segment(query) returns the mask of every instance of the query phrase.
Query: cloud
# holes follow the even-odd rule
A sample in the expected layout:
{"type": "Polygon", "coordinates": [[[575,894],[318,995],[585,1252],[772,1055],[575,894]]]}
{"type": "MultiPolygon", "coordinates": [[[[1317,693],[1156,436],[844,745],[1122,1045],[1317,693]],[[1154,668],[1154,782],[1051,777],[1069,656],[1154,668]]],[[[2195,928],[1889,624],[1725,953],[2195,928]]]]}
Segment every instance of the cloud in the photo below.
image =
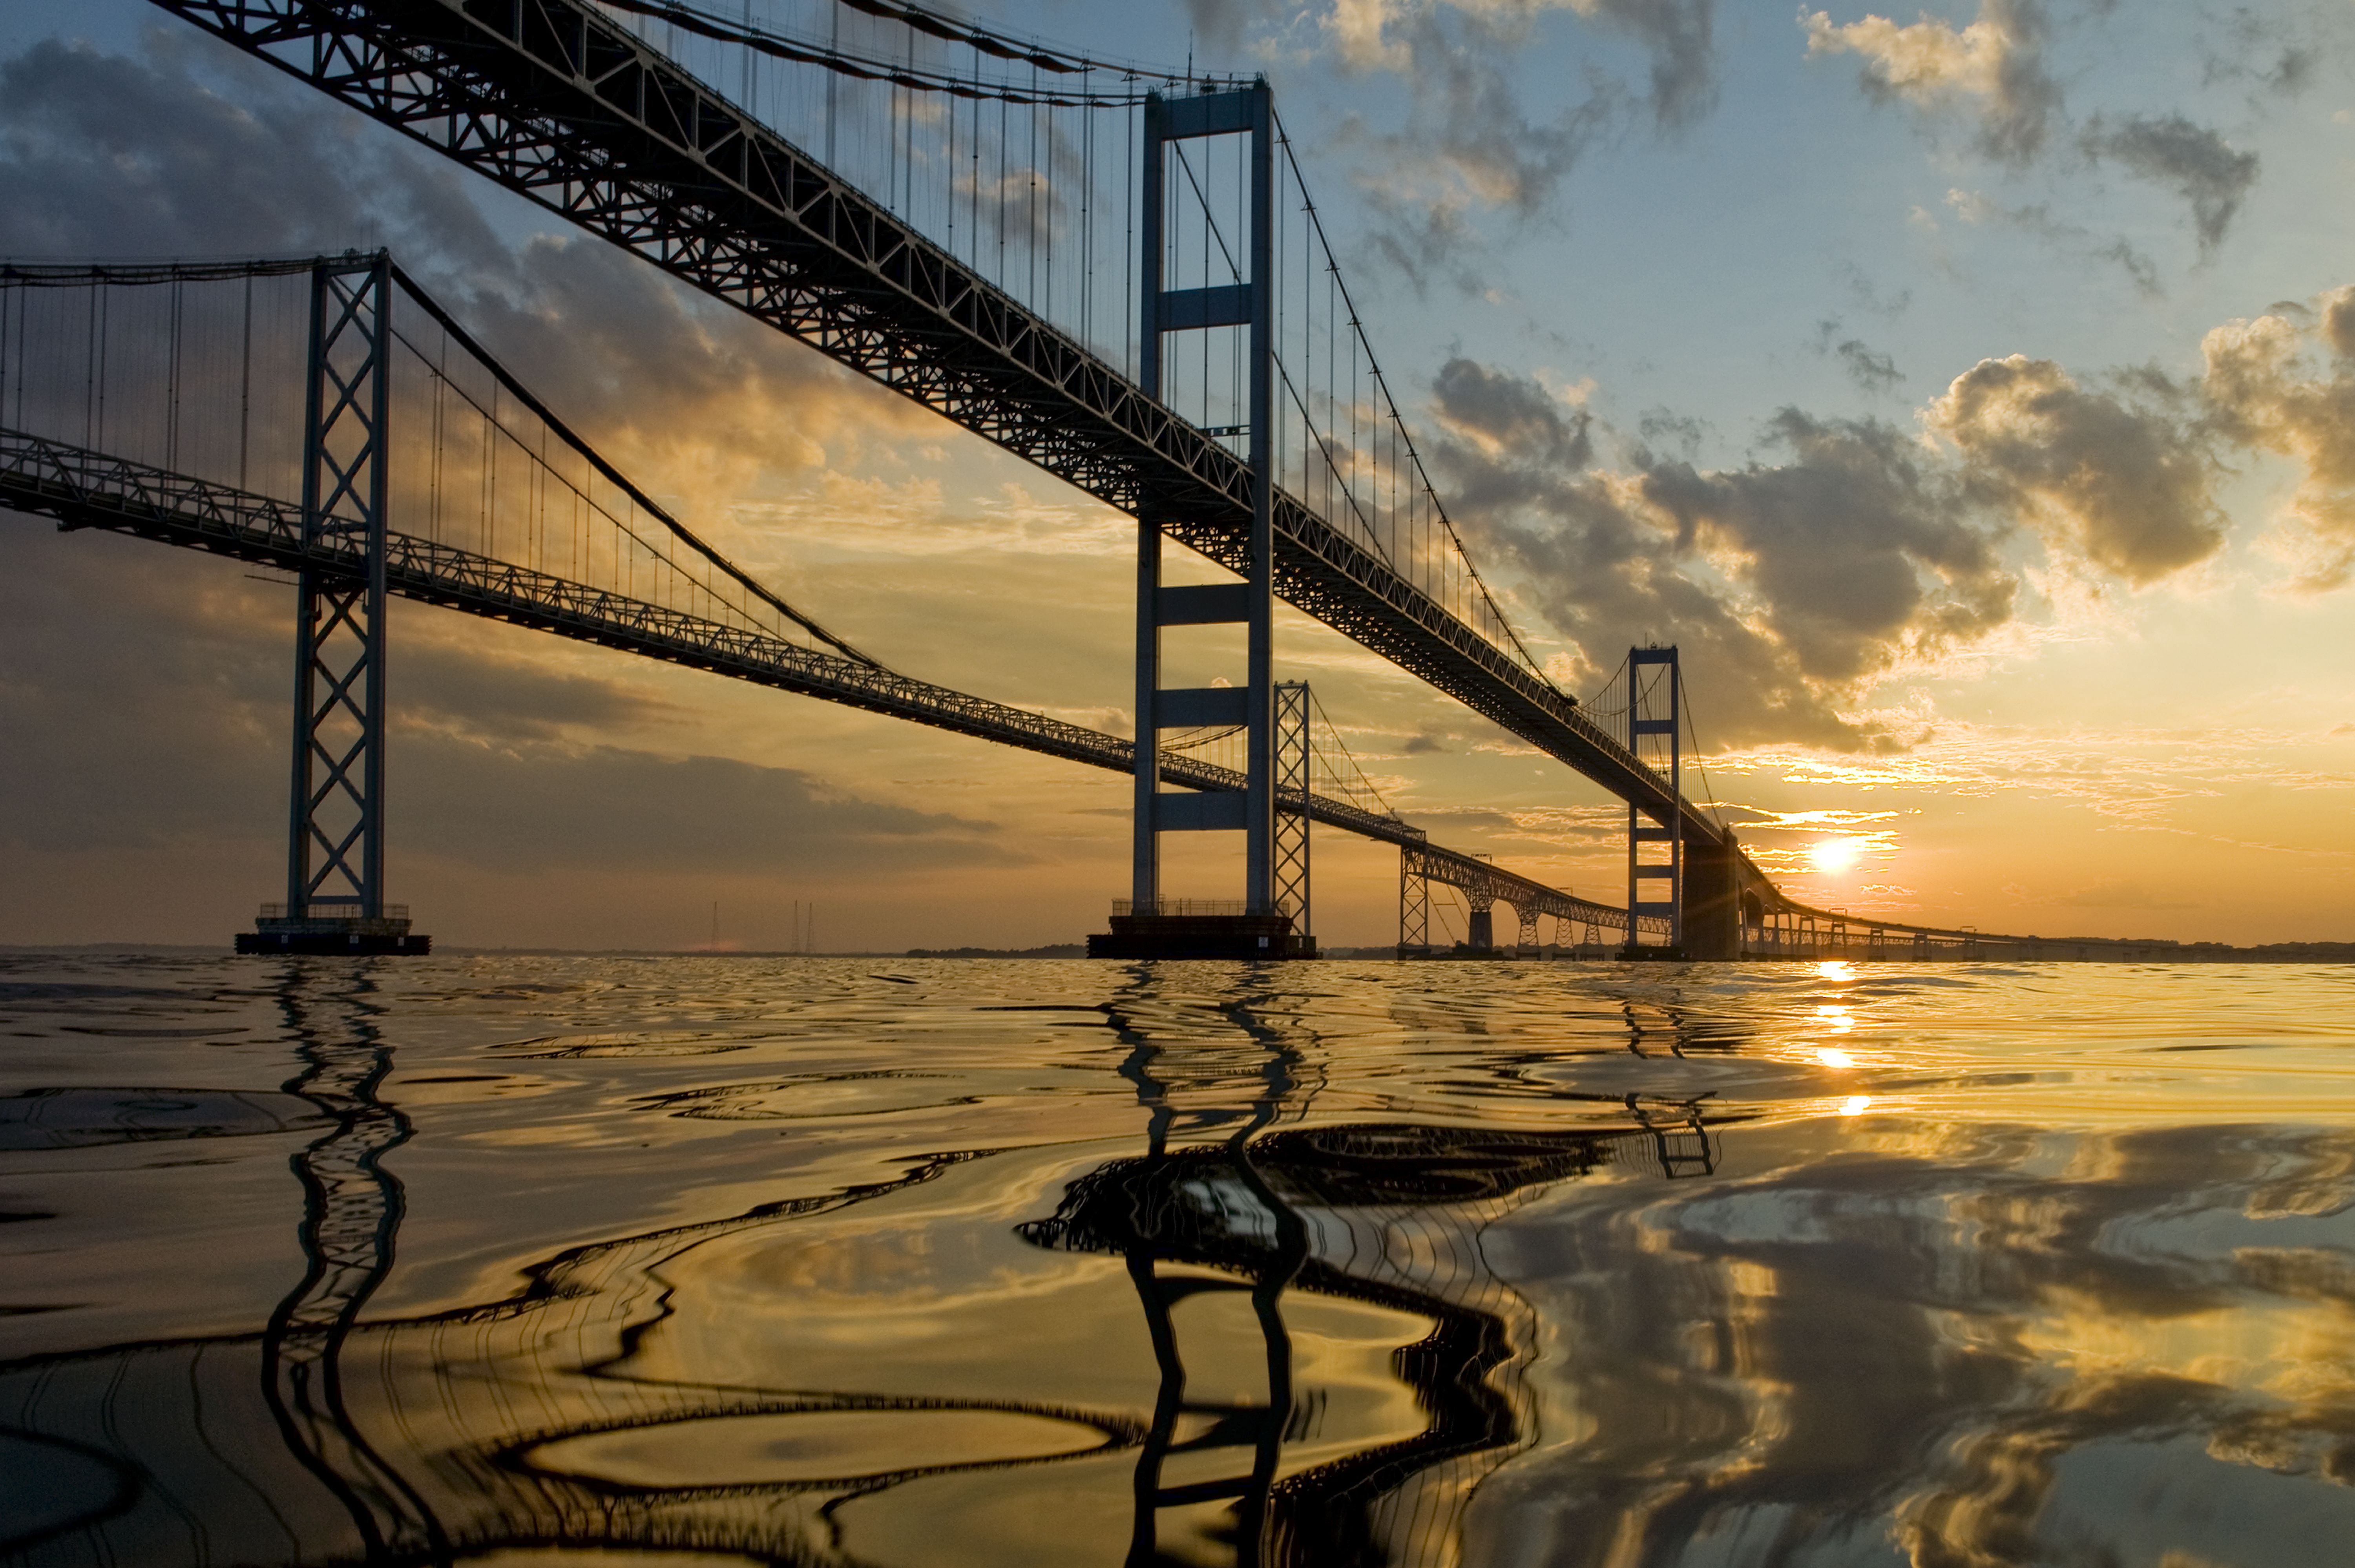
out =
{"type": "Polygon", "coordinates": [[[197,56],[197,40],[159,29],[151,35],[144,60],[106,55],[85,44],[42,39],[0,65],[0,208],[9,213],[9,251],[16,255],[240,255],[374,249],[392,229],[433,234],[437,250],[477,266],[500,266],[506,253],[462,188],[462,172],[416,157],[339,109],[260,65],[214,49],[197,56]],[[215,70],[235,91],[233,100],[210,77],[215,70]]]}
{"type": "Polygon", "coordinates": [[[1788,409],[1769,422],[1765,443],[1784,460],[1716,471],[1636,446],[1627,471],[1596,472],[1561,462],[1590,437],[1533,382],[1459,361],[1444,369],[1433,390],[1442,434],[1432,451],[1460,517],[1486,547],[1509,553],[1544,619],[1581,649],[1581,680],[1610,670],[1627,644],[1655,636],[1678,642],[1695,687],[1713,692],[1712,734],[1727,741],[1775,735],[1845,750],[1889,741],[1885,731],[1842,717],[1842,705],[1859,686],[1908,656],[1929,656],[2008,620],[2017,587],[1994,549],[2000,525],[1975,515],[1958,487],[1914,437],[1881,422],[1821,421],[1788,409]]]}
{"type": "MultiPolygon", "coordinates": [[[[2222,367],[2233,367],[2245,438],[2307,454],[2319,475],[2306,505],[2311,526],[2332,541],[2328,572],[2355,571],[2355,353],[2339,360],[2341,379],[2327,387],[2296,379],[2278,320],[2212,339],[2209,397],[2146,369],[2084,385],[2054,362],[2020,356],[1981,361],[1920,411],[1917,430],[1874,419],[1828,419],[1786,407],[1764,423],[1758,454],[1739,467],[1709,468],[1653,443],[1678,428],[1667,415],[1646,417],[1644,439],[1623,446],[1617,466],[1596,460],[1599,426],[1529,379],[1457,357],[1432,383],[1433,459],[1461,521],[1482,549],[1507,556],[1518,570],[1526,599],[1575,650],[1562,676],[1582,685],[1616,665],[1620,648],[1650,636],[1678,643],[1696,688],[1714,692],[1713,738],[1735,745],[1774,739],[1850,751],[1911,744],[1900,718],[1866,716],[1863,694],[1899,670],[1933,665],[1979,645],[2015,620],[2022,595],[2012,538],[2026,524],[2055,562],[2082,564],[2137,587],[2156,583],[2216,554],[2226,525],[2214,499],[2222,367]]],[[[2355,346],[2355,288],[2328,299],[2313,332],[2355,346]]],[[[1855,341],[1842,359],[1871,387],[1886,387],[1895,367],[1855,341]]]]}
{"type": "Polygon", "coordinates": [[[2152,582],[2213,553],[2222,542],[2222,518],[2210,495],[2214,465],[2194,430],[2165,411],[2082,387],[2053,361],[2017,356],[1983,361],[1959,377],[1924,413],[1927,428],[1956,447],[1968,464],[1968,485],[1984,499],[2039,523],[2055,541],[2135,584],[2152,582]]]}
{"type": "MultiPolygon", "coordinates": [[[[1656,134],[1674,135],[1704,119],[1718,100],[1714,0],[1336,0],[1314,20],[1332,55],[1347,72],[1395,75],[1406,90],[1403,123],[1376,132],[1362,119],[1349,132],[1367,152],[1357,181],[1360,197],[1386,220],[1369,243],[1420,290],[1441,279],[1473,295],[1484,287],[1470,261],[1482,247],[1477,218],[1495,211],[1524,223],[1543,214],[1581,160],[1646,119],[1656,134]],[[1518,80],[1541,15],[1566,9],[1595,31],[1634,42],[1649,62],[1641,86],[1592,59],[1571,80],[1572,93],[1550,110],[1531,109],[1518,80]]],[[[1209,9],[1224,18],[1229,7],[1212,3],[1209,9]]]]}
{"type": "Polygon", "coordinates": [[[2062,91],[2045,67],[2043,52],[2048,28],[2042,7],[2033,0],[1983,0],[1977,18],[1960,28],[1924,14],[1918,22],[1905,26],[1876,14],[1847,25],[1836,25],[1826,12],[1800,13],[1811,55],[1851,53],[1863,58],[1859,83],[1875,101],[1902,101],[1923,109],[1962,107],[1977,118],[1977,145],[1989,155],[2013,165],[2026,164],[2043,149],[2051,123],[2062,111],[2062,91]]]}
{"type": "Polygon", "coordinates": [[[1638,41],[1651,57],[1647,103],[1656,125],[1662,130],[1681,129],[1706,116],[1718,101],[1717,67],[1713,37],[1715,0],[1570,0],[1577,14],[1638,41]]]}
{"type": "Polygon", "coordinates": [[[1457,356],[1444,366],[1433,384],[1439,414],[1455,434],[1492,456],[1508,449],[1568,470],[1583,467],[1592,460],[1591,417],[1583,409],[1565,412],[1561,403],[1539,384],[1457,356]]]}
{"type": "Polygon", "coordinates": [[[1889,355],[1872,350],[1860,340],[1851,339],[1839,343],[1835,352],[1851,380],[1863,389],[1873,392],[1889,391],[1904,379],[1889,355]]]}
{"type": "MultiPolygon", "coordinates": [[[[1590,26],[1635,42],[1648,58],[1647,90],[1639,97],[1657,131],[1685,129],[1707,115],[1718,100],[1718,66],[1713,28],[1717,0],[1335,0],[1318,20],[1345,69],[1415,74],[1428,70],[1447,56],[1476,50],[1502,64],[1520,48],[1540,13],[1567,8],[1590,26]]],[[[1185,0],[1188,13],[1200,24],[1233,34],[1248,0],[1185,0]]]]}
{"type": "Polygon", "coordinates": [[[2088,155],[2115,161],[2143,177],[2173,189],[2190,204],[2201,252],[2208,255],[2217,246],[2259,173],[2259,157],[2254,152],[2235,152],[2216,131],[2196,124],[2179,113],[2159,117],[2133,116],[2112,124],[2097,118],[2082,138],[2088,155]]]}
{"type": "Polygon", "coordinates": [[[427,735],[400,747],[400,828],[433,854],[492,870],[537,872],[563,869],[640,871],[788,872],[940,870],[1023,863],[1031,859],[1016,845],[996,840],[995,824],[867,799],[801,771],[709,756],[674,757],[619,747],[513,746],[427,735]]]}
{"type": "Polygon", "coordinates": [[[2335,589],[2355,580],[2355,285],[2321,295],[2312,319],[2303,325],[2278,313],[2213,328],[2201,341],[2206,371],[2202,388],[2222,434],[2237,443],[2294,459],[2304,471],[2290,506],[2293,552],[2297,560],[2296,587],[2309,591],[2335,589]]]}
{"type": "Polygon", "coordinates": [[[1836,318],[1819,322],[1817,339],[1808,346],[1814,353],[1834,357],[1853,383],[1865,392],[1877,394],[1893,391],[1905,379],[1888,354],[1874,350],[1860,339],[1850,337],[1833,344],[1841,324],[1836,318]]]}
{"type": "Polygon", "coordinates": [[[2091,259],[2116,262],[2146,295],[2158,296],[2161,292],[2157,266],[2122,235],[2105,240],[2084,227],[2056,218],[2045,202],[2008,208],[1977,192],[1954,188],[1947,192],[1946,202],[1963,222],[1976,226],[1998,225],[2022,230],[2056,246],[2091,259]]]}

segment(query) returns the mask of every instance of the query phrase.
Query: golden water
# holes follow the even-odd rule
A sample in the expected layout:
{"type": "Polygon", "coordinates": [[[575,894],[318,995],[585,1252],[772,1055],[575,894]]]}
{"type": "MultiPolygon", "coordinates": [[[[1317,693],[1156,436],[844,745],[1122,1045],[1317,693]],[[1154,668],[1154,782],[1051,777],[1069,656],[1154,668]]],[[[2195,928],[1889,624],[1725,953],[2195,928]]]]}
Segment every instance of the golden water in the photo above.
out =
{"type": "Polygon", "coordinates": [[[372,962],[14,957],[0,971],[0,1561],[37,1563],[496,1563],[1828,1564],[2325,1565],[2355,1554],[2355,968],[2093,965],[1117,965],[845,960],[441,958],[372,962]]]}

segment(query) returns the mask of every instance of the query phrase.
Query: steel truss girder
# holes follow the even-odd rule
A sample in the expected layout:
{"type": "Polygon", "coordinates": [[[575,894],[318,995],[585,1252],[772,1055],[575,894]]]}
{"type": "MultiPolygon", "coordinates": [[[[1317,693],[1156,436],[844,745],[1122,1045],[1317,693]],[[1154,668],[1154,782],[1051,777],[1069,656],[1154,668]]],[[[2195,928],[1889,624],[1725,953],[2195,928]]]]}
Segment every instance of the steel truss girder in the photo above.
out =
{"type": "MultiPolygon", "coordinates": [[[[1477,858],[1425,845],[1401,845],[1402,926],[1401,944],[1407,944],[1405,928],[1411,908],[1423,903],[1428,895],[1420,888],[1407,891],[1409,882],[1437,882],[1461,891],[1473,909],[1486,909],[1499,901],[1512,905],[1526,930],[1540,914],[1626,931],[1627,912],[1560,891],[1477,858]]],[[[1656,916],[1645,916],[1637,922],[1640,930],[1666,934],[1668,922],[1656,916]]]]}
{"type": "MultiPolygon", "coordinates": [[[[395,531],[386,531],[386,591],[393,595],[819,699],[1124,774],[1135,771],[1134,741],[937,686],[755,632],[707,620],[395,531]]],[[[99,528],[346,583],[365,569],[365,555],[357,540],[334,534],[307,537],[300,506],[18,432],[0,428],[0,507],[54,518],[66,528],[99,528]]],[[[1420,828],[1333,797],[1278,791],[1277,809],[1411,851],[1443,880],[1476,876],[1536,891],[1552,891],[1466,854],[1429,844],[1420,828]]],[[[1171,784],[1205,793],[1241,790],[1243,774],[1178,753],[1164,753],[1160,775],[1171,784]]],[[[1570,905],[1601,909],[1554,892],[1570,905]]]]}
{"type": "MultiPolygon", "coordinates": [[[[853,367],[1125,512],[1156,517],[1168,535],[1231,570],[1248,575],[1252,490],[1247,464],[814,160],[767,130],[581,0],[152,0],[367,113],[853,367]]],[[[1274,496],[1274,592],[1664,822],[1678,815],[1686,839],[1716,844],[1724,833],[1567,699],[1393,569],[1286,494],[1274,496]]]]}

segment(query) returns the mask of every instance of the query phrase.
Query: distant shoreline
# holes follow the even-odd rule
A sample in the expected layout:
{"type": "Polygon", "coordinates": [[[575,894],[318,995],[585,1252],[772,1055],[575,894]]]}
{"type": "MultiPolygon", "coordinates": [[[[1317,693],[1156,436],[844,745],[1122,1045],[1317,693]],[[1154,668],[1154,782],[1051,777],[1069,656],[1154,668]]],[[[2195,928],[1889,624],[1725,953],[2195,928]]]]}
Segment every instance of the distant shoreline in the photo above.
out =
{"type": "MultiPolygon", "coordinates": [[[[939,949],[821,951],[680,949],[438,946],[433,957],[677,958],[771,959],[799,958],[890,961],[949,959],[1005,960],[1083,960],[1084,944],[1071,943],[1018,949],[964,947],[939,949]]],[[[2355,943],[2280,943],[2236,948],[2221,943],[2152,943],[2165,954],[2131,959],[2032,960],[2002,954],[1985,954],[1966,961],[1947,955],[1924,961],[1899,951],[1880,961],[1847,956],[1846,962],[1933,963],[2132,962],[2146,964],[2355,964],[2355,943]]],[[[58,944],[0,944],[0,955],[75,955],[231,956],[229,945],[103,942],[58,944]]],[[[1327,948],[1325,959],[1391,961],[1394,950],[1386,946],[1327,948]]],[[[1814,961],[1797,956],[1747,958],[1744,963],[1776,964],[1814,961]]],[[[1456,955],[1440,954],[1415,962],[1446,961],[1456,955]]],[[[1610,963],[1609,959],[1558,959],[1566,963],[1610,963]]]]}

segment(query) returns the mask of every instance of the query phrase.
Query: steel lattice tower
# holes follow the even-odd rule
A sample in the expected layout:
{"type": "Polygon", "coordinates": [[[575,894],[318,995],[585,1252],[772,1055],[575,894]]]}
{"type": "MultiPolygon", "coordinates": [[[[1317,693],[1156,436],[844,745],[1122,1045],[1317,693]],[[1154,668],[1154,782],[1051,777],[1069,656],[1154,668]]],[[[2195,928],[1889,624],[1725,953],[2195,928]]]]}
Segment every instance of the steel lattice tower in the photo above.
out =
{"type": "Polygon", "coordinates": [[[299,575],[286,919],[385,919],[383,834],[387,528],[389,465],[390,262],[381,252],[346,262],[323,261],[314,268],[304,462],[303,525],[307,546],[339,538],[361,544],[364,565],[358,576],[332,576],[307,567],[299,575]]]}

